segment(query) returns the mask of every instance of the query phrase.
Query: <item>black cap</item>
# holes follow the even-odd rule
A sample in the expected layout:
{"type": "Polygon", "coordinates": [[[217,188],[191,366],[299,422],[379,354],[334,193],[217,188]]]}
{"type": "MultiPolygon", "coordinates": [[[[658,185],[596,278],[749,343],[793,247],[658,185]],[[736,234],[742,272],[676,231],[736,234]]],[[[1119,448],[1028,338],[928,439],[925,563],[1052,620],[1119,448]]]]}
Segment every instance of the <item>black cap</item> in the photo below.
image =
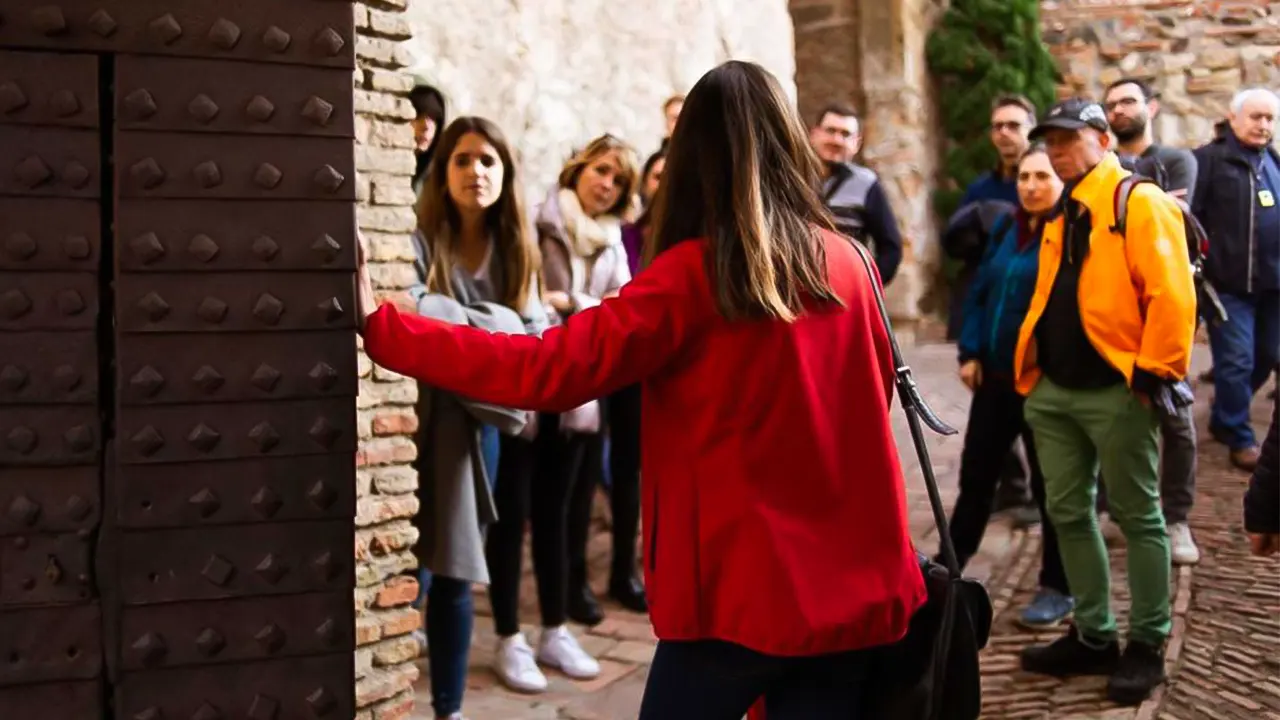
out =
{"type": "Polygon", "coordinates": [[[1073,97],[1062,101],[1051,107],[1038,124],[1030,133],[1029,138],[1035,141],[1049,129],[1079,130],[1088,127],[1105,133],[1110,129],[1104,110],[1097,102],[1085,98],[1073,97]]]}

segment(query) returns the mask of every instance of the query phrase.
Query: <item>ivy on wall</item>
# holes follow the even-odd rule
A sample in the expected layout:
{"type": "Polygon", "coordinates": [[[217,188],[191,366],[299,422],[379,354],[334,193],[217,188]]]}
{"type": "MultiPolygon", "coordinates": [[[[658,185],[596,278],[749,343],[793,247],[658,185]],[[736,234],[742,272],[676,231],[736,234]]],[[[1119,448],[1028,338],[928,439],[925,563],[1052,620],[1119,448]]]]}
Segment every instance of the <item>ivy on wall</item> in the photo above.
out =
{"type": "Polygon", "coordinates": [[[927,63],[938,84],[940,113],[946,144],[943,187],[934,195],[935,209],[945,218],[955,210],[965,186],[997,164],[998,156],[989,140],[990,105],[1000,94],[1017,93],[1027,96],[1041,112],[1055,100],[1058,74],[1053,58],[1041,39],[1039,0],[954,0],[931,32],[926,45],[927,63]]]}

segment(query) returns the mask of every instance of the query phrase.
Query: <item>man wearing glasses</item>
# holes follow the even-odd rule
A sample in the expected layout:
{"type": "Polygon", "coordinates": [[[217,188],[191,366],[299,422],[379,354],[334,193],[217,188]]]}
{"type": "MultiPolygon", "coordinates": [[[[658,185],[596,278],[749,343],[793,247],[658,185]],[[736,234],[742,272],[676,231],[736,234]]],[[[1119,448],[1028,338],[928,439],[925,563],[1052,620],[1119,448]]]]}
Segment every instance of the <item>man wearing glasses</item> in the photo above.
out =
{"type": "MultiPolygon", "coordinates": [[[[1023,95],[1003,94],[992,102],[989,137],[998,155],[998,163],[992,170],[981,175],[968,185],[956,211],[944,232],[942,243],[951,257],[964,263],[953,283],[948,337],[958,338],[963,303],[973,276],[982,258],[988,236],[996,219],[1018,207],[1016,166],[1029,144],[1028,135],[1035,121],[1036,106],[1023,95]]],[[[1030,492],[1024,452],[1018,440],[1007,455],[1001,475],[994,511],[1008,512],[1016,527],[1025,527],[1039,523],[1039,514],[1030,492]]]]}
{"type": "Polygon", "coordinates": [[[902,258],[902,241],[896,218],[878,176],[873,170],[855,162],[862,140],[858,118],[852,108],[841,104],[832,104],[822,109],[810,131],[810,141],[826,172],[822,186],[822,199],[832,214],[839,231],[871,248],[883,285],[888,286],[896,274],[902,258]]]}
{"type": "MultiPolygon", "coordinates": [[[[1117,153],[1125,167],[1154,181],[1169,194],[1190,206],[1197,176],[1197,160],[1190,150],[1155,144],[1152,122],[1159,110],[1158,94],[1145,82],[1134,78],[1122,78],[1109,85],[1104,96],[1104,105],[1111,130],[1117,141],[1117,153]]],[[[1194,501],[1197,443],[1192,407],[1188,404],[1175,415],[1161,417],[1161,498],[1170,539],[1173,562],[1179,565],[1198,564],[1200,554],[1187,521],[1194,501]]],[[[1105,504],[1104,485],[1099,485],[1099,505],[1105,504]]]]}

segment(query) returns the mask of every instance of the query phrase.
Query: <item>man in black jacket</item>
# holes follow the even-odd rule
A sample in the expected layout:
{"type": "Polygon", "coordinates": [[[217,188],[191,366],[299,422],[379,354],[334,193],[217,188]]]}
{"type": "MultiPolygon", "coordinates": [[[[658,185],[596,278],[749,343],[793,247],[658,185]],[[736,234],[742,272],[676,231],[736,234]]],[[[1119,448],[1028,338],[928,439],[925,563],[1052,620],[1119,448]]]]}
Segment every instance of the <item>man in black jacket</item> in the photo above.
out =
{"type": "MultiPolygon", "coordinates": [[[[1267,437],[1261,450],[1260,457],[1244,500],[1244,525],[1250,539],[1250,548],[1253,555],[1264,556],[1280,553],[1280,436],[1280,403],[1273,398],[1273,413],[1267,437]]],[[[1276,369],[1280,375],[1280,367],[1276,369]]]]}
{"type": "Polygon", "coordinates": [[[1214,394],[1210,423],[1211,435],[1229,446],[1231,463],[1242,469],[1252,471],[1258,462],[1259,448],[1249,421],[1249,404],[1280,357],[1280,154],[1271,146],[1280,100],[1270,89],[1254,88],[1240,91],[1232,100],[1228,120],[1217,127],[1217,138],[1195,151],[1199,171],[1191,209],[1208,234],[1209,245],[1205,270],[1206,278],[1217,290],[1230,319],[1220,324],[1208,324],[1214,369],[1214,394]]]}
{"type": "Polygon", "coordinates": [[[822,187],[823,200],[832,214],[840,232],[871,248],[883,285],[888,286],[896,274],[902,258],[902,240],[895,217],[881,182],[873,170],[854,162],[862,140],[858,118],[851,108],[837,103],[822,109],[810,134],[810,140],[826,171],[822,187]]]}
{"type": "MultiPolygon", "coordinates": [[[[1138,78],[1121,78],[1110,85],[1103,96],[1111,131],[1118,141],[1117,153],[1126,167],[1153,180],[1170,195],[1181,199],[1188,204],[1192,203],[1198,165],[1190,150],[1155,144],[1152,122],[1159,111],[1158,95],[1149,84],[1138,78]]],[[[1173,562],[1179,565],[1193,565],[1199,562],[1200,552],[1194,541],[1188,520],[1194,502],[1197,461],[1197,439],[1191,405],[1186,405],[1176,415],[1161,415],[1161,498],[1170,540],[1173,562]]],[[[1105,500],[1100,484],[1099,498],[1100,504],[1105,500]]]]}

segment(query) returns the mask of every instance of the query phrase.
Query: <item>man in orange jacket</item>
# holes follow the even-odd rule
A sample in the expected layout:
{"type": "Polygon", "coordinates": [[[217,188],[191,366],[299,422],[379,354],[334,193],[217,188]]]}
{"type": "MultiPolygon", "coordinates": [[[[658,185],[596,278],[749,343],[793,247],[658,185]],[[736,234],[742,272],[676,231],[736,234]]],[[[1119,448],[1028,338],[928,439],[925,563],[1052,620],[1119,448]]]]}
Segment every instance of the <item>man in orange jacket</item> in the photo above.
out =
{"type": "Polygon", "coordinates": [[[1154,184],[1137,184],[1129,200],[1125,234],[1115,231],[1117,184],[1128,175],[1113,152],[1104,109],[1092,101],[1073,97],[1054,106],[1030,135],[1046,142],[1053,167],[1067,185],[1060,210],[1044,229],[1036,289],[1020,334],[1015,361],[1018,390],[1026,395],[1025,416],[1032,427],[1046,485],[1048,513],[1057,528],[1063,564],[1076,599],[1074,624],[1067,635],[1051,644],[1024,649],[1021,662],[1025,670],[1058,676],[1109,675],[1108,696],[1119,704],[1138,705],[1163,679],[1163,650],[1170,628],[1170,547],[1159,501],[1157,415],[1151,399],[1187,374],[1195,326],[1195,291],[1187,255],[1182,213],[1174,201],[1154,184]],[[1127,539],[1131,613],[1127,645],[1121,654],[1110,598],[1109,562],[1094,510],[1099,465],[1107,488],[1109,508],[1127,539]]]}

